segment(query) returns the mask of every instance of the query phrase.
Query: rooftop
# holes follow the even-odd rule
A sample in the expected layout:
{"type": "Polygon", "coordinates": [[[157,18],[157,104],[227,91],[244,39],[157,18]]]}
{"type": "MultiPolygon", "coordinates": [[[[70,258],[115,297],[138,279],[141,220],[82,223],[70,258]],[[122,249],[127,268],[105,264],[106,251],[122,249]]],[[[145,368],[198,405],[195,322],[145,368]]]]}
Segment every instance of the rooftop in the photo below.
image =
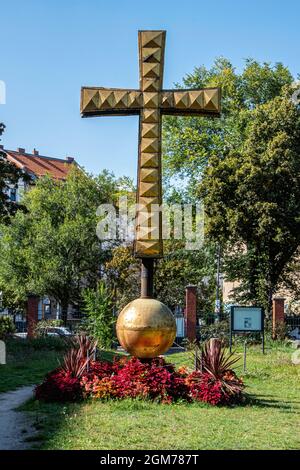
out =
{"type": "Polygon", "coordinates": [[[72,165],[76,163],[73,157],[68,157],[65,159],[59,159],[59,158],[43,156],[39,154],[38,150],[34,149],[32,153],[26,152],[24,148],[19,148],[15,151],[6,149],[0,144],[0,149],[5,153],[8,160],[27,173],[40,177],[48,175],[55,179],[65,180],[72,165]]]}

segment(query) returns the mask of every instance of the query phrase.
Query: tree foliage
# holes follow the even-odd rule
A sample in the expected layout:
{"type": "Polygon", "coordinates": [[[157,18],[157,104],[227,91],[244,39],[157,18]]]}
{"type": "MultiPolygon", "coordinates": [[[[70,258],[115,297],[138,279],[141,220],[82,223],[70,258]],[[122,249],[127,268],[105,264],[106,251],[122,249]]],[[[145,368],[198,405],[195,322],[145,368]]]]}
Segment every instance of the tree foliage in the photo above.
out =
{"type": "Polygon", "coordinates": [[[37,181],[36,186],[26,193],[23,202],[27,212],[19,212],[12,218],[9,227],[1,226],[2,235],[0,239],[0,286],[12,304],[18,304],[26,299],[28,293],[33,292],[38,295],[44,295],[53,296],[62,306],[64,319],[66,319],[67,305],[79,303],[82,287],[95,286],[101,274],[100,265],[106,260],[110,248],[107,244],[104,248],[96,235],[97,218],[96,211],[99,204],[113,200],[118,187],[116,179],[110,174],[106,172],[97,177],[91,177],[81,170],[74,167],[66,181],[57,181],[47,177],[42,178],[37,181]]]}
{"type": "Polygon", "coordinates": [[[164,165],[165,183],[169,198],[192,200],[204,199],[206,215],[206,233],[209,241],[221,243],[226,254],[223,269],[230,280],[240,279],[241,284],[235,295],[245,300],[259,301],[269,308],[271,295],[280,281],[283,272],[299,245],[299,151],[299,120],[298,111],[289,98],[293,78],[288,69],[281,64],[260,63],[251,59],[246,60],[244,69],[239,73],[226,58],[218,58],[210,69],[199,67],[183,79],[183,86],[191,88],[213,86],[222,86],[222,119],[211,119],[199,117],[185,118],[169,117],[164,119],[164,165]]]}
{"type": "MultiPolygon", "coordinates": [[[[0,223],[8,223],[11,215],[15,213],[20,206],[14,202],[11,202],[8,196],[7,192],[10,185],[16,185],[20,178],[24,178],[29,181],[29,178],[24,175],[18,168],[7,160],[4,152],[0,150],[0,223]]],[[[4,124],[0,123],[0,137],[3,133],[5,128],[4,124]]]]}
{"type": "Polygon", "coordinates": [[[230,243],[226,266],[229,273],[243,281],[239,291],[246,298],[259,301],[269,310],[272,296],[287,264],[292,258],[300,243],[300,116],[299,111],[288,95],[277,97],[248,111],[249,116],[245,121],[245,139],[241,148],[230,150],[222,156],[210,158],[201,186],[201,194],[204,199],[207,217],[206,229],[209,236],[222,242],[230,243]]]}
{"type": "Polygon", "coordinates": [[[86,315],[85,325],[88,331],[97,342],[97,345],[101,348],[110,349],[115,336],[114,333],[114,327],[116,320],[114,316],[112,293],[107,287],[104,282],[100,282],[96,289],[86,289],[83,293],[84,312],[86,315]]]}
{"type": "Polygon", "coordinates": [[[0,316],[0,340],[6,340],[8,336],[12,335],[15,331],[15,326],[12,317],[4,315],[0,316]]]}
{"type": "Polygon", "coordinates": [[[241,132],[241,123],[250,116],[243,112],[250,110],[261,104],[265,103],[279,95],[285,86],[291,85],[293,78],[288,69],[279,63],[274,66],[268,63],[261,64],[251,59],[246,60],[245,69],[239,74],[230,61],[222,57],[217,59],[209,70],[203,66],[195,68],[193,73],[186,75],[183,80],[182,86],[188,88],[199,88],[217,86],[222,87],[222,115],[220,119],[212,119],[205,117],[179,117],[169,116],[164,118],[163,135],[163,164],[164,184],[168,194],[180,194],[180,198],[195,200],[196,191],[209,157],[219,157],[232,148],[239,149],[243,143],[244,136],[241,132]]]}

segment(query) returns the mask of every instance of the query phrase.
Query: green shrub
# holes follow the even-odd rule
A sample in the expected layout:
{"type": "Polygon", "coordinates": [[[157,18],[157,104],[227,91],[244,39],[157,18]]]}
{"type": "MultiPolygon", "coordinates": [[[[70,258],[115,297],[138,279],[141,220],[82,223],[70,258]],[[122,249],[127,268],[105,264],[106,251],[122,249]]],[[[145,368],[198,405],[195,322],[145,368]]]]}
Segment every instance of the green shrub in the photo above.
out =
{"type": "MultiPolygon", "coordinates": [[[[228,320],[222,320],[222,321],[214,323],[210,325],[200,326],[200,338],[201,342],[207,341],[213,338],[220,338],[225,346],[229,346],[230,329],[230,325],[228,320]]],[[[241,334],[234,334],[234,338],[233,340],[235,345],[244,344],[246,338],[249,345],[260,344],[262,340],[260,332],[249,332],[241,334]]]]}
{"type": "Polygon", "coordinates": [[[70,346],[67,336],[66,338],[64,338],[53,336],[41,336],[34,338],[25,340],[28,346],[28,347],[34,350],[44,350],[63,351],[69,348],[70,346]]]}
{"type": "Polygon", "coordinates": [[[13,320],[10,316],[4,315],[6,316],[2,315],[4,316],[0,316],[0,340],[4,340],[7,339],[8,336],[12,335],[15,331],[15,326],[13,320]]]}
{"type": "Polygon", "coordinates": [[[276,349],[279,348],[285,348],[289,346],[289,333],[293,328],[289,325],[281,323],[276,325],[276,339],[273,338],[273,323],[271,319],[268,319],[265,323],[265,343],[268,348],[276,349]]]}
{"type": "Polygon", "coordinates": [[[273,338],[273,324],[272,320],[270,320],[265,322],[265,327],[266,335],[268,338],[268,340],[274,340],[275,339],[280,342],[284,342],[287,337],[288,339],[288,334],[291,329],[291,327],[284,322],[277,322],[275,326],[276,334],[275,338],[273,338]]]}
{"type": "Polygon", "coordinates": [[[261,344],[262,342],[262,333],[260,332],[244,332],[246,333],[235,334],[233,340],[235,345],[239,345],[244,344],[246,340],[248,345],[252,345],[261,344]]]}
{"type": "Polygon", "coordinates": [[[208,325],[202,325],[200,328],[200,341],[203,342],[210,340],[212,338],[218,338],[222,341],[225,346],[228,346],[229,342],[229,322],[226,320],[221,320],[223,321],[212,323],[214,324],[208,325]]]}
{"type": "Polygon", "coordinates": [[[54,337],[40,337],[29,339],[28,338],[24,339],[25,338],[12,337],[7,339],[7,349],[12,356],[20,357],[24,358],[28,355],[34,354],[35,351],[41,351],[41,357],[43,357],[43,352],[51,351],[59,353],[67,351],[71,346],[70,341],[62,338],[52,336],[54,337]]]}
{"type": "Polygon", "coordinates": [[[113,307],[112,296],[108,289],[102,281],[98,286],[96,290],[90,289],[86,289],[83,294],[84,306],[84,311],[87,317],[85,321],[85,327],[88,333],[96,339],[98,343],[98,347],[106,349],[110,349],[115,338],[114,331],[115,320],[113,313],[113,307]]]}

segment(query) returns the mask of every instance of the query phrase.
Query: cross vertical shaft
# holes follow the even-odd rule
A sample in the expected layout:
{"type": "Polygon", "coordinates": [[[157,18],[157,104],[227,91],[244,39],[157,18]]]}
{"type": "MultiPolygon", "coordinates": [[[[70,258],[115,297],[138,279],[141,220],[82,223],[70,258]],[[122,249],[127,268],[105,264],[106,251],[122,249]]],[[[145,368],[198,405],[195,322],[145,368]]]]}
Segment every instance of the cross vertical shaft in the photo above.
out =
{"type": "Polygon", "coordinates": [[[137,256],[153,258],[162,256],[162,238],[161,215],[158,209],[162,202],[161,167],[161,128],[160,95],[162,87],[164,59],[165,37],[165,31],[139,31],[139,56],[140,78],[140,88],[143,93],[143,100],[144,106],[140,114],[139,147],[137,201],[138,207],[137,211],[136,224],[135,252],[137,256]]]}
{"type": "Polygon", "coordinates": [[[142,254],[141,267],[141,298],[153,297],[154,257],[162,256],[162,241],[161,212],[154,213],[152,208],[161,206],[162,200],[161,167],[161,115],[159,107],[160,99],[160,91],[162,87],[164,59],[165,37],[165,32],[139,31],[139,56],[140,78],[140,87],[144,95],[144,108],[140,114],[139,127],[139,148],[137,201],[138,205],[136,229],[135,248],[136,255],[142,254]]]}

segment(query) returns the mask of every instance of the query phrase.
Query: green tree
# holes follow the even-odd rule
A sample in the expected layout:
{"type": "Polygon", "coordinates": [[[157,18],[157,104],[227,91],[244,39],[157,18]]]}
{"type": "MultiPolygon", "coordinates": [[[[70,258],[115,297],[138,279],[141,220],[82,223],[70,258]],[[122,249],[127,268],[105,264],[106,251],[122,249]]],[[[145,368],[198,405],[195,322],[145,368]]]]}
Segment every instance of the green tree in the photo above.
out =
{"type": "Polygon", "coordinates": [[[206,244],[197,250],[186,250],[184,241],[174,240],[169,240],[164,242],[164,258],[157,261],[157,265],[155,283],[155,289],[158,299],[165,303],[174,310],[176,306],[185,307],[185,289],[188,284],[198,285],[198,291],[197,308],[199,315],[208,314],[214,312],[214,306],[216,279],[215,272],[216,268],[214,256],[214,252],[210,244],[206,244]]]}
{"type": "Polygon", "coordinates": [[[288,263],[292,260],[300,243],[300,119],[299,110],[288,93],[284,94],[245,112],[243,133],[244,139],[242,146],[231,149],[219,156],[211,156],[200,187],[200,194],[204,199],[206,211],[206,228],[208,236],[228,246],[225,268],[229,277],[242,280],[242,284],[236,292],[241,298],[260,302],[270,312],[272,296],[288,263]]]}
{"type": "MultiPolygon", "coordinates": [[[[12,164],[7,160],[4,152],[0,150],[0,223],[8,223],[11,215],[15,213],[20,206],[14,202],[11,202],[8,196],[7,191],[9,187],[9,184],[13,185],[17,184],[20,178],[24,178],[29,182],[29,178],[20,171],[16,166],[12,164]]],[[[3,123],[0,123],[0,136],[3,134],[5,127],[3,123]]]]}
{"type": "Polygon", "coordinates": [[[113,299],[111,293],[104,282],[100,282],[96,289],[87,289],[83,291],[84,310],[86,317],[85,325],[88,331],[97,341],[97,345],[104,349],[109,349],[112,347],[112,343],[115,337],[114,332],[114,327],[116,320],[113,309],[113,299]]]}
{"type": "Polygon", "coordinates": [[[208,158],[214,156],[219,157],[232,148],[239,149],[243,144],[244,136],[242,132],[244,120],[251,119],[251,115],[245,112],[280,95],[285,86],[292,84],[293,78],[288,69],[280,63],[273,65],[266,63],[261,64],[251,59],[246,60],[244,69],[241,73],[237,72],[229,60],[222,57],[217,59],[209,70],[203,66],[195,68],[193,72],[185,76],[182,83],[177,87],[196,88],[218,86],[222,87],[222,115],[220,119],[211,119],[207,117],[182,117],[168,116],[163,119],[163,166],[164,184],[167,194],[180,199],[193,201],[198,198],[197,189],[204,170],[207,166],[208,158]]]}
{"type": "Polygon", "coordinates": [[[0,285],[10,297],[10,303],[19,304],[25,300],[28,293],[33,292],[38,295],[45,295],[52,296],[62,305],[62,317],[66,322],[67,314],[67,308],[69,304],[78,304],[81,299],[81,290],[85,287],[95,287],[101,274],[101,264],[109,257],[110,247],[108,243],[103,247],[96,235],[97,218],[96,210],[99,205],[113,200],[118,188],[117,180],[106,171],[98,177],[90,176],[75,166],[65,182],[54,180],[48,177],[39,179],[36,184],[24,197],[23,203],[27,212],[19,212],[12,218],[9,226],[1,226],[0,249],[0,285]]]}
{"type": "Polygon", "coordinates": [[[113,248],[111,258],[104,264],[104,271],[107,282],[111,290],[114,294],[114,303],[117,309],[120,310],[131,301],[140,296],[140,260],[134,257],[132,244],[127,245],[123,244],[113,248]]]}
{"type": "MultiPolygon", "coordinates": [[[[294,159],[297,152],[294,135],[297,124],[296,110],[286,102],[288,117],[284,116],[285,110],[282,101],[294,79],[288,69],[281,64],[260,63],[252,59],[246,60],[244,70],[237,72],[229,60],[219,57],[210,69],[199,67],[183,79],[183,86],[191,88],[211,86],[222,86],[222,117],[218,119],[209,119],[205,117],[194,117],[188,118],[168,117],[164,118],[163,140],[164,146],[163,164],[164,168],[164,182],[169,200],[196,201],[204,197],[208,225],[206,243],[212,242],[215,246],[220,242],[224,245],[225,259],[223,269],[229,279],[239,279],[243,282],[236,294],[252,300],[263,299],[264,304],[270,306],[270,296],[288,261],[291,253],[295,251],[296,241],[290,245],[290,238],[281,239],[281,248],[276,244],[275,253],[268,254],[265,246],[274,236],[278,240],[279,235],[267,229],[263,232],[253,230],[251,218],[244,215],[242,226],[243,234],[234,234],[233,225],[238,218],[234,204],[244,205],[245,210],[250,209],[252,200],[251,196],[254,181],[258,182],[276,198],[281,199],[283,189],[278,186],[279,174],[270,181],[265,158],[272,151],[267,148],[267,141],[277,155],[278,167],[290,164],[284,160],[294,159]],[[246,189],[244,178],[255,159],[264,170],[254,172],[253,179],[246,189]],[[241,164],[247,152],[250,156],[252,145],[255,150],[252,163],[241,164]],[[281,102],[281,117],[279,109],[276,115],[277,98],[281,102]],[[277,249],[286,252],[277,260],[277,249]],[[271,269],[270,264],[273,258],[278,266],[271,269]],[[281,132],[279,119],[284,118],[281,132]],[[229,214],[230,200],[234,208],[229,214]],[[251,124],[255,118],[257,130],[251,124]],[[263,248],[258,247],[258,237],[263,248]],[[245,174],[240,171],[242,165],[245,174]],[[269,104],[270,108],[263,108],[269,104]],[[292,122],[288,120],[292,115],[292,122]]],[[[297,194],[297,187],[292,183],[287,196],[291,201],[297,194]]],[[[269,208],[263,203],[259,213],[264,212],[266,222],[269,208]]],[[[274,227],[285,223],[287,218],[283,217],[281,221],[276,219],[274,227]]],[[[297,171],[296,162],[291,163],[291,171],[297,171]]],[[[276,164],[274,154],[273,169],[276,164]]],[[[297,175],[293,172],[293,182],[297,175]]]]}
{"type": "Polygon", "coordinates": [[[0,340],[6,340],[8,336],[12,335],[15,331],[15,326],[12,318],[9,316],[3,315],[5,316],[0,316],[0,340]]]}

